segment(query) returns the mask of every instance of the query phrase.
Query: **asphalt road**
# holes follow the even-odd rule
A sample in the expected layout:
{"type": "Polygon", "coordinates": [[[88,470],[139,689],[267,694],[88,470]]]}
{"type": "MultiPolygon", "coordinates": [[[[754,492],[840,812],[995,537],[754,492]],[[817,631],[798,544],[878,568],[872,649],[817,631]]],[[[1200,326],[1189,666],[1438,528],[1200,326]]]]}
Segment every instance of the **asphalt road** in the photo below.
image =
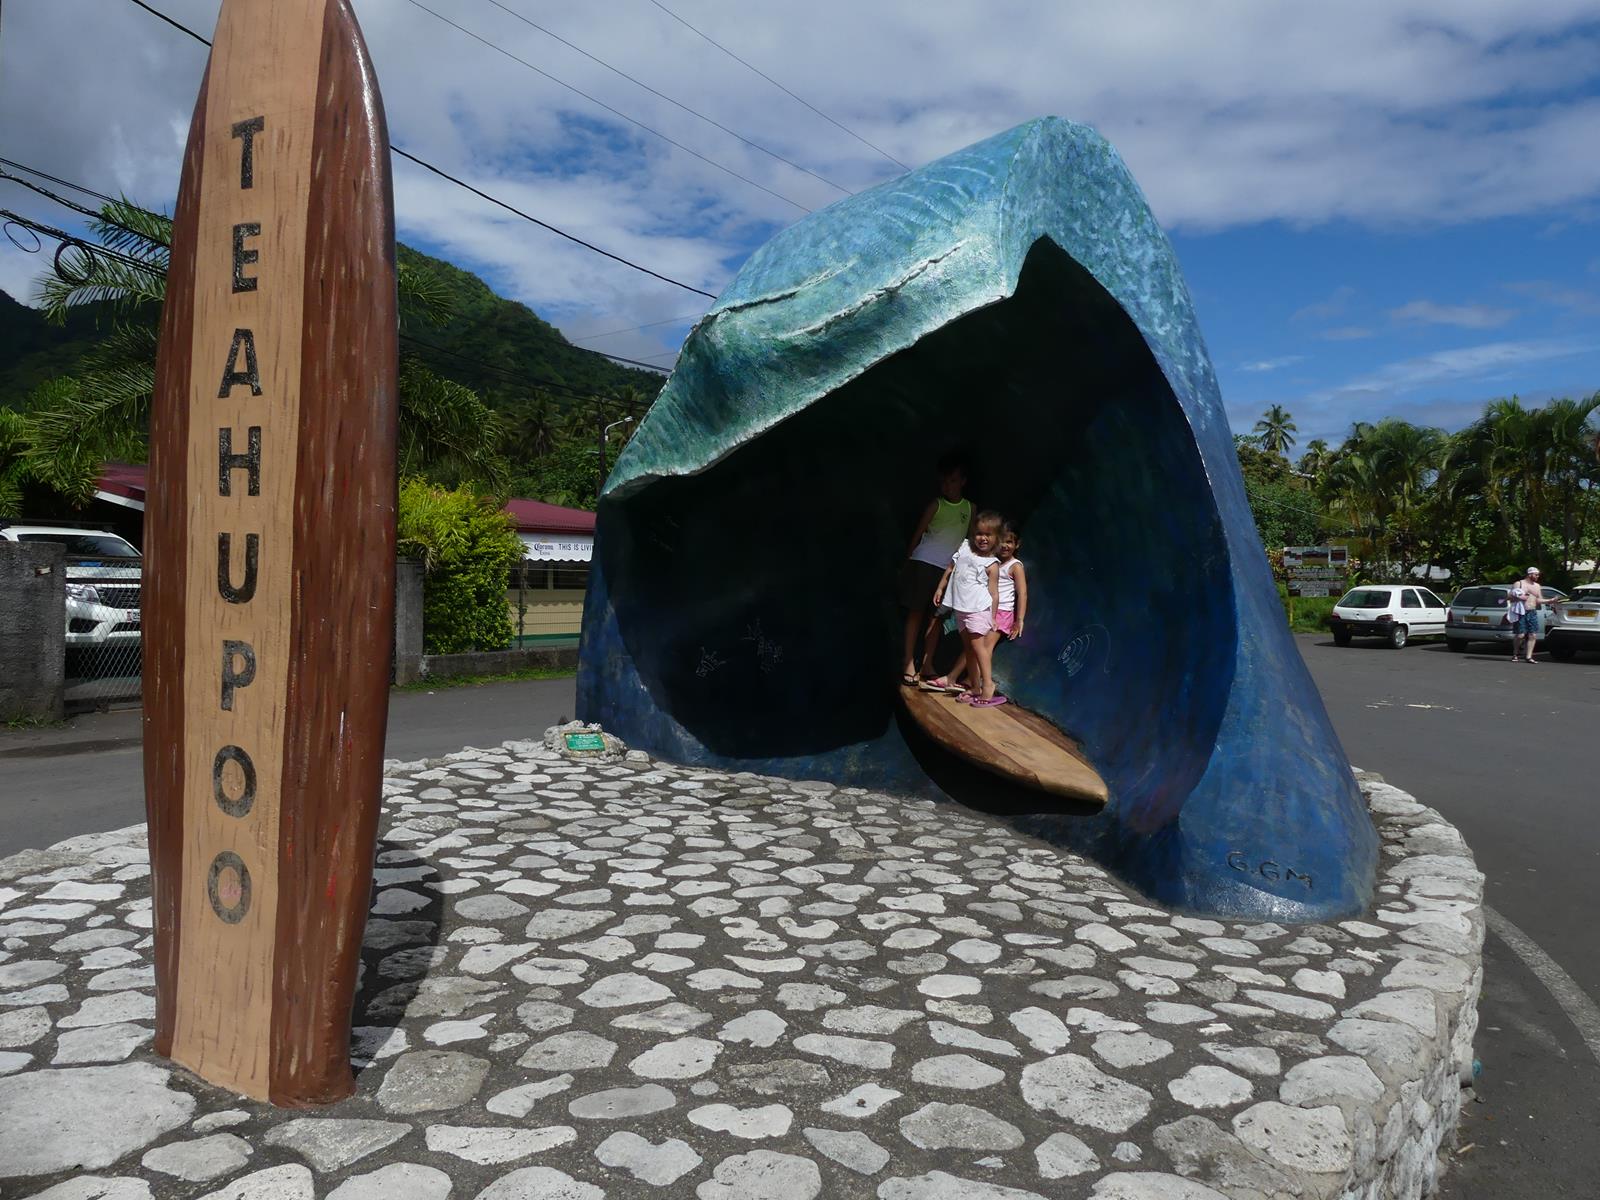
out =
{"type": "MultiPolygon", "coordinates": [[[[1297,639],[1351,759],[1439,809],[1463,831],[1488,879],[1487,902],[1538,948],[1519,955],[1505,938],[1490,933],[1477,1053],[1483,1064],[1475,1102],[1467,1108],[1459,1152],[1443,1189],[1444,1200],[1594,1200],[1600,1193],[1600,1066],[1546,982],[1527,962],[1542,950],[1592,1007],[1600,998],[1600,951],[1593,883],[1600,873],[1600,804],[1590,764],[1600,749],[1600,660],[1514,666],[1503,652],[1447,653],[1442,647],[1419,642],[1399,652],[1362,644],[1339,649],[1323,636],[1297,639]]],[[[128,711],[79,717],[66,729],[0,733],[0,855],[143,820],[138,712],[128,711]]],[[[572,713],[573,682],[556,679],[394,694],[386,749],[390,757],[419,758],[536,733],[572,713]]]]}
{"type": "MultiPolygon", "coordinates": [[[[1487,878],[1486,902],[1541,948],[1593,1003],[1600,999],[1600,947],[1593,885],[1600,868],[1600,813],[1593,764],[1600,751],[1600,661],[1587,656],[1574,663],[1511,664],[1507,653],[1484,648],[1457,655],[1423,641],[1397,652],[1362,642],[1340,649],[1327,637],[1302,635],[1297,640],[1353,764],[1375,771],[1440,811],[1462,831],[1487,878]]],[[[1595,1200],[1600,1191],[1600,1065],[1550,991],[1504,938],[1491,932],[1486,942],[1485,990],[1480,1005],[1478,1102],[1467,1105],[1458,1155],[1441,1191],[1445,1200],[1595,1200]]]]}
{"type": "MultiPolygon", "coordinates": [[[[140,710],[126,709],[77,716],[64,728],[0,732],[0,858],[26,848],[42,848],[74,835],[124,827],[144,820],[140,710]]],[[[572,718],[575,686],[570,678],[442,688],[434,692],[403,691],[391,693],[385,756],[409,760],[439,756],[469,746],[493,746],[512,738],[539,736],[550,726],[572,718]]]]}

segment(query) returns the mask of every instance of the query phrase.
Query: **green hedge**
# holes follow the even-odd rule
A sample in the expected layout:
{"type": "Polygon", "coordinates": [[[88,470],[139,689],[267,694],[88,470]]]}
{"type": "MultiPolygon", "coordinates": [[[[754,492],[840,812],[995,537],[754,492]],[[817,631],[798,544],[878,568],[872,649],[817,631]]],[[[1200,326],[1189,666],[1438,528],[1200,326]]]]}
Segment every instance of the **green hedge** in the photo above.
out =
{"type": "Polygon", "coordinates": [[[424,645],[426,653],[442,654],[504,649],[514,637],[506,597],[510,568],[523,557],[523,546],[512,521],[497,500],[477,494],[465,487],[447,491],[417,478],[403,481],[399,491],[398,536],[400,554],[421,559],[424,569],[424,645]]]}

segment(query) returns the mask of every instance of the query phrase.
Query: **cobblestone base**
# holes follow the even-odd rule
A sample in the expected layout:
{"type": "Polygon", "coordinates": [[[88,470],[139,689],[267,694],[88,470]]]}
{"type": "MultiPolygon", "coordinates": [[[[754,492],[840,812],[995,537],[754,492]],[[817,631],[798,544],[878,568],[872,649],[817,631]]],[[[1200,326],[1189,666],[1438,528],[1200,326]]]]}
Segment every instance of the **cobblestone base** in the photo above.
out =
{"type": "Polygon", "coordinates": [[[1439,1145],[1454,1134],[1481,978],[1481,879],[1458,833],[1435,813],[1371,776],[1362,782],[1385,842],[1379,906],[1367,919],[1299,928],[1202,920],[1152,907],[1090,863],[958,806],[664,765],[615,747],[595,762],[565,758],[553,738],[388,767],[377,880],[356,1014],[358,1095],[316,1114],[275,1110],[213,1089],[149,1053],[153,1010],[148,873],[142,826],[0,861],[0,1196],[82,1200],[208,1197],[217,1200],[585,1200],[656,1195],[714,1200],[966,1200],[1418,1197],[1433,1190],[1439,1145]]]}

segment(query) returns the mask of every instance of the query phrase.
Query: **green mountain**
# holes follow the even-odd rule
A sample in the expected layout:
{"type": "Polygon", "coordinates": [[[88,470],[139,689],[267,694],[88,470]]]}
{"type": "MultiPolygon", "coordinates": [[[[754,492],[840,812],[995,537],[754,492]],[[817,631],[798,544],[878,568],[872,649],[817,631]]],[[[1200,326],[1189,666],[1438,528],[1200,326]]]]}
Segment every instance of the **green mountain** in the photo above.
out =
{"type": "MultiPolygon", "coordinates": [[[[402,352],[416,353],[435,373],[472,388],[496,409],[515,409],[545,385],[559,409],[583,402],[575,393],[614,396],[629,387],[651,401],[664,379],[657,373],[626,367],[568,342],[562,334],[523,304],[497,296],[480,277],[400,244],[400,258],[425,264],[440,281],[454,313],[442,328],[408,319],[403,330],[402,352]]],[[[107,305],[87,305],[74,309],[62,327],[48,322],[42,314],[0,291],[0,407],[22,408],[38,384],[73,371],[79,359],[113,323],[107,305]]]]}
{"type": "Polygon", "coordinates": [[[106,305],[85,305],[73,310],[63,326],[48,322],[41,312],[20,303],[0,290],[0,407],[23,409],[31,392],[41,384],[53,378],[72,373],[80,359],[113,324],[112,314],[106,305]]]}
{"type": "Polygon", "coordinates": [[[573,391],[613,396],[630,386],[651,401],[665,380],[659,373],[624,366],[568,342],[563,335],[525,305],[497,296],[479,276],[400,244],[399,258],[424,264],[443,283],[454,315],[444,327],[431,327],[417,320],[403,327],[402,352],[415,352],[434,372],[475,389],[493,408],[514,408],[546,384],[557,384],[549,393],[561,408],[579,400],[566,393],[573,391]]]}

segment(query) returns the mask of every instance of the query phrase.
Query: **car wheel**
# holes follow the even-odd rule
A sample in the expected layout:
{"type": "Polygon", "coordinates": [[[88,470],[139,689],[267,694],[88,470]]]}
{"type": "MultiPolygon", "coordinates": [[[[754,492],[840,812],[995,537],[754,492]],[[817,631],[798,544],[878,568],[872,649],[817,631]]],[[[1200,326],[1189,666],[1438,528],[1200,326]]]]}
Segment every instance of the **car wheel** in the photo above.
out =
{"type": "Polygon", "coordinates": [[[1449,651],[1459,653],[1465,652],[1468,648],[1469,643],[1461,639],[1447,638],[1446,643],[1449,651]]]}
{"type": "Polygon", "coordinates": [[[1335,644],[1342,647],[1350,645],[1352,638],[1351,632],[1344,630],[1336,630],[1333,634],[1335,644]]]}
{"type": "Polygon", "coordinates": [[[1553,659],[1561,661],[1571,661],[1576,658],[1577,651],[1576,647],[1566,642],[1547,643],[1547,649],[1553,659]]]}
{"type": "Polygon", "coordinates": [[[1396,623],[1391,627],[1388,637],[1388,647],[1398,650],[1405,647],[1408,640],[1408,629],[1406,625],[1396,623]]]}

